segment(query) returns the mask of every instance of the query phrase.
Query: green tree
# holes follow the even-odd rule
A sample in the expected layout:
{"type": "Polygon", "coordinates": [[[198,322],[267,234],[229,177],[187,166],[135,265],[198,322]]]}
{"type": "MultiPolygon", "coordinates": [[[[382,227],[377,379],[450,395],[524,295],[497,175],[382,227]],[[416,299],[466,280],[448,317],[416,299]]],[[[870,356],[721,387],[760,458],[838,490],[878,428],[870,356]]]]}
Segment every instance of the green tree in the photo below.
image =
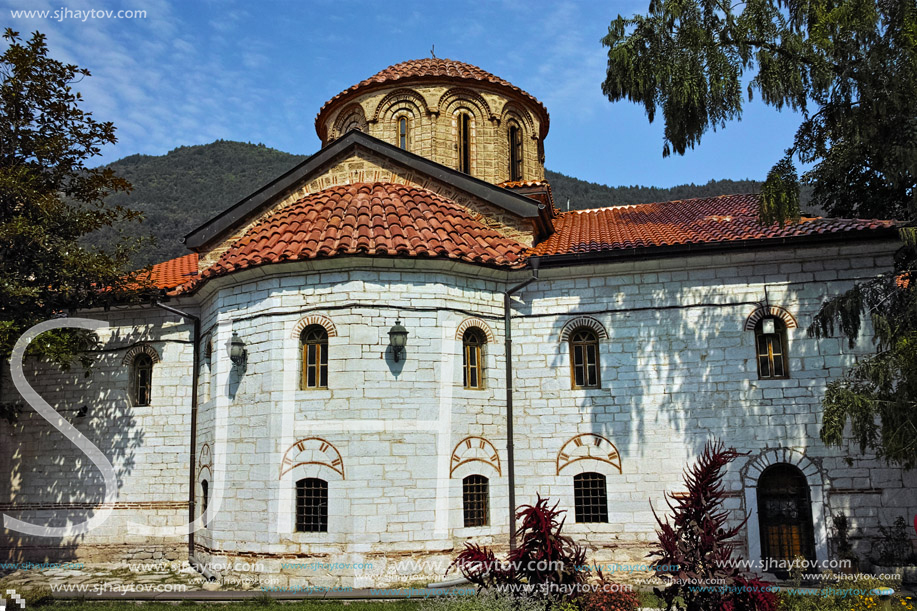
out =
{"type": "MultiPolygon", "coordinates": [[[[120,302],[135,294],[143,284],[136,274],[125,274],[126,264],[138,241],[125,239],[108,251],[86,246],[84,237],[102,228],[138,218],[138,214],[119,206],[108,206],[103,199],[110,194],[129,190],[131,185],[106,168],[86,168],[86,161],[99,154],[101,145],[116,142],[112,123],[95,121],[90,113],[80,109],[81,95],[72,89],[75,80],[90,76],[90,71],[49,58],[44,36],[36,31],[27,42],[20,39],[19,34],[7,28],[3,36],[8,46],[0,58],[0,261],[0,362],[6,362],[18,337],[34,324],[77,308],[98,307],[120,302]]],[[[66,367],[79,358],[86,365],[87,336],[78,330],[46,333],[32,343],[30,353],[66,367]]]]}
{"type": "Polygon", "coordinates": [[[801,114],[801,123],[783,158],[776,161],[763,186],[759,215],[763,223],[782,223],[799,217],[799,183],[812,186],[812,203],[834,216],[903,219],[903,246],[897,256],[894,271],[826,302],[808,330],[811,336],[827,336],[839,329],[854,343],[866,318],[873,322],[877,350],[830,383],[824,401],[823,441],[842,446],[844,426],[849,421],[863,452],[869,448],[888,461],[910,468],[917,466],[917,244],[917,16],[914,0],[749,0],[734,4],[724,0],[651,0],[647,14],[613,20],[602,42],[608,49],[607,76],[601,88],[611,101],[626,99],[643,105],[651,122],[661,109],[665,124],[663,155],[682,154],[699,143],[703,135],[741,116],[744,101],[757,93],[769,106],[793,108],[801,114]],[[811,169],[799,178],[795,163],[811,164],[811,169]]]}

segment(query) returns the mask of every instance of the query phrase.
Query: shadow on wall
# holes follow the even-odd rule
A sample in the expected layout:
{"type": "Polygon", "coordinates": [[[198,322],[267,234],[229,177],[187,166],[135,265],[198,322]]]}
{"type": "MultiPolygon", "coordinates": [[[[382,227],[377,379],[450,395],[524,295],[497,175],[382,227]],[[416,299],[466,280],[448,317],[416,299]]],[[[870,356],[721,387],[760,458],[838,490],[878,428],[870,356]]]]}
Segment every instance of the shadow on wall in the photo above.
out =
{"type": "MultiPolygon", "coordinates": [[[[94,516],[105,495],[104,481],[101,472],[73,443],[23,401],[13,385],[9,369],[4,367],[2,387],[5,400],[17,403],[22,409],[14,423],[0,422],[0,471],[10,475],[0,480],[0,512],[38,526],[61,527],[80,523],[94,516]]],[[[40,361],[26,360],[25,367],[27,381],[60,415],[100,449],[113,465],[120,491],[135,467],[136,451],[144,445],[144,434],[139,430],[135,411],[153,408],[131,406],[128,397],[129,367],[121,363],[125,350],[145,340],[141,333],[122,335],[114,333],[98,350],[93,366],[87,371],[76,365],[67,373],[40,361]]],[[[65,537],[37,537],[5,529],[0,530],[0,556],[12,562],[61,562],[76,559],[76,548],[88,537],[98,542],[124,543],[124,537],[114,530],[115,513],[106,523],[88,534],[65,537]]],[[[12,572],[5,568],[0,575],[12,572]]]]}

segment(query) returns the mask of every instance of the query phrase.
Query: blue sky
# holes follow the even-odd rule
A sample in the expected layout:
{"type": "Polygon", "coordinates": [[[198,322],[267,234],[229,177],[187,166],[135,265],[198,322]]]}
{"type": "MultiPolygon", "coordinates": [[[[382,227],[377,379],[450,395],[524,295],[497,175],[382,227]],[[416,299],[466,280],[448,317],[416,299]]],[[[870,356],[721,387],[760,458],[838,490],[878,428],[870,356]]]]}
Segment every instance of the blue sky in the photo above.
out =
{"type": "Polygon", "coordinates": [[[120,142],[104,149],[100,164],[136,153],[159,155],[179,146],[208,143],[218,139],[258,142],[283,151],[307,155],[319,149],[313,118],[322,104],[340,91],[394,63],[429,56],[433,44],[437,55],[471,63],[506,79],[544,101],[552,117],[546,144],[546,167],[586,180],[613,185],[666,186],[724,178],[762,178],[790,143],[800,118],[789,111],[779,112],[758,102],[747,104],[743,120],[705,137],[699,147],[682,157],[662,158],[662,116],[651,126],[641,108],[627,102],[611,103],[601,93],[607,51],[598,42],[615,16],[645,11],[648,1],[533,2],[525,0],[442,2],[437,0],[373,2],[334,0],[243,2],[144,0],[0,0],[0,23],[25,35],[37,29],[47,35],[52,56],[90,69],[93,76],[77,85],[97,119],[113,121],[120,142]],[[73,18],[72,10],[146,10],[142,19],[73,18]],[[72,11],[64,18],[13,18],[11,11],[22,10],[72,11]]]}

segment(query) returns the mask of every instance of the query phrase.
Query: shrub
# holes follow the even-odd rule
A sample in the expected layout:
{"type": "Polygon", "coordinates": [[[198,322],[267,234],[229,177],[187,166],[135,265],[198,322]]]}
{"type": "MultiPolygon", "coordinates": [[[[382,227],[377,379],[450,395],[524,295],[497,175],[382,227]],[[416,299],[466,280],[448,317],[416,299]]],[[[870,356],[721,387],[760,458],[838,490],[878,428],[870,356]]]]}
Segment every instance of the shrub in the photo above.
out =
{"type": "MultiPolygon", "coordinates": [[[[509,592],[486,588],[482,590],[475,596],[451,596],[426,599],[420,606],[419,611],[548,611],[548,606],[546,601],[523,595],[514,595],[509,592]]],[[[575,608],[569,611],[576,611],[575,608]]]]}
{"type": "Polygon", "coordinates": [[[575,600],[582,611],[635,611],[639,606],[639,599],[635,592],[626,590],[606,591],[600,589],[590,592],[584,593],[575,600]]]}
{"type": "Polygon", "coordinates": [[[879,526],[880,536],[875,542],[873,548],[875,564],[885,566],[903,566],[908,564],[917,563],[917,556],[914,552],[905,520],[902,516],[898,516],[893,525],[889,527],[879,526]]]}
{"type": "Polygon", "coordinates": [[[722,485],[723,469],[740,455],[734,448],[726,449],[721,442],[707,442],[702,455],[692,467],[686,470],[684,478],[687,491],[683,494],[668,494],[667,503],[674,515],[671,524],[654,513],[658,524],[659,549],[648,555],[656,558],[652,565],[658,577],[670,584],[663,589],[655,588],[654,592],[665,601],[666,608],[671,609],[680,597],[687,611],[718,611],[728,607],[737,610],[770,610],[775,608],[774,597],[751,596],[758,593],[743,591],[750,582],[742,579],[739,569],[731,562],[734,549],[729,541],[740,533],[745,521],[731,528],[727,526],[728,514],[723,508],[724,494],[722,485]]]}
{"type": "MultiPolygon", "coordinates": [[[[447,570],[457,567],[464,577],[481,588],[528,584],[545,588],[532,587],[533,593],[550,597],[558,592],[550,589],[551,585],[570,586],[582,583],[585,574],[580,569],[585,563],[585,550],[568,537],[561,534],[564,522],[560,517],[565,512],[557,509],[557,504],[549,508],[547,499],[542,499],[539,494],[535,506],[527,505],[518,508],[516,518],[522,522],[516,533],[519,546],[508,553],[505,562],[499,562],[491,549],[468,542],[447,570]]],[[[573,588],[566,588],[567,592],[572,593],[573,588]]]]}

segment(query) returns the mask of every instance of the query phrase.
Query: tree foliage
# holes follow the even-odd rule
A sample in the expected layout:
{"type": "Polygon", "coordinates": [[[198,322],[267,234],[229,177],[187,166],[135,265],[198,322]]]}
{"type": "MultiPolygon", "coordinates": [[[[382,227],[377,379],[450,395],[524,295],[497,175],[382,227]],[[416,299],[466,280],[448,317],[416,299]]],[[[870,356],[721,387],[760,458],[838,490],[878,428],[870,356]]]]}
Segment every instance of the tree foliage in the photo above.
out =
{"type": "Polygon", "coordinates": [[[742,116],[745,81],[749,100],[756,91],[768,105],[800,111],[803,119],[785,158],[777,160],[767,179],[762,198],[761,218],[766,223],[794,218],[799,213],[793,197],[798,187],[793,159],[815,166],[801,178],[814,187],[813,203],[835,216],[869,218],[913,218],[917,169],[917,7],[913,2],[894,0],[749,0],[735,4],[722,0],[652,0],[647,14],[613,20],[602,42],[608,49],[607,77],[601,88],[611,101],[626,99],[643,105],[651,122],[660,108],[665,122],[663,154],[682,153],[698,144],[704,134],[742,116]]]}
{"type": "MultiPolygon", "coordinates": [[[[74,309],[106,305],[126,298],[138,289],[137,278],[125,274],[126,264],[137,241],[122,241],[107,251],[82,245],[83,237],[106,226],[138,218],[138,213],[104,203],[105,196],[131,188],[110,169],[87,169],[86,161],[99,154],[101,145],[116,142],[112,123],[96,121],[89,112],[80,109],[81,95],[73,90],[74,81],[90,75],[87,70],[49,58],[44,36],[37,32],[26,42],[15,32],[7,28],[3,36],[8,46],[0,58],[0,257],[0,360],[7,359],[16,340],[32,325],[74,309]]],[[[43,335],[30,346],[33,353],[65,366],[85,352],[88,338],[83,332],[64,330],[43,335]]]]}
{"type": "Polygon", "coordinates": [[[749,0],[734,4],[721,0],[652,0],[647,14],[613,20],[602,43],[609,47],[607,76],[602,89],[611,101],[627,99],[643,105],[651,122],[660,108],[665,119],[664,155],[683,152],[699,143],[703,134],[741,116],[746,81],[748,100],[756,93],[769,105],[800,111],[801,123],[783,158],[776,161],[762,188],[760,219],[766,224],[791,220],[799,215],[798,185],[810,186],[813,206],[839,217],[899,219],[907,225],[901,228],[904,244],[890,273],[825,302],[809,329],[810,336],[829,337],[838,329],[854,344],[866,319],[872,321],[877,350],[830,383],[823,401],[825,412],[821,437],[827,444],[845,445],[844,430],[848,422],[863,453],[869,448],[888,461],[909,468],[917,466],[917,300],[914,272],[917,267],[917,116],[917,5],[911,0],[749,0]],[[799,178],[796,160],[812,167],[799,178]]]}

